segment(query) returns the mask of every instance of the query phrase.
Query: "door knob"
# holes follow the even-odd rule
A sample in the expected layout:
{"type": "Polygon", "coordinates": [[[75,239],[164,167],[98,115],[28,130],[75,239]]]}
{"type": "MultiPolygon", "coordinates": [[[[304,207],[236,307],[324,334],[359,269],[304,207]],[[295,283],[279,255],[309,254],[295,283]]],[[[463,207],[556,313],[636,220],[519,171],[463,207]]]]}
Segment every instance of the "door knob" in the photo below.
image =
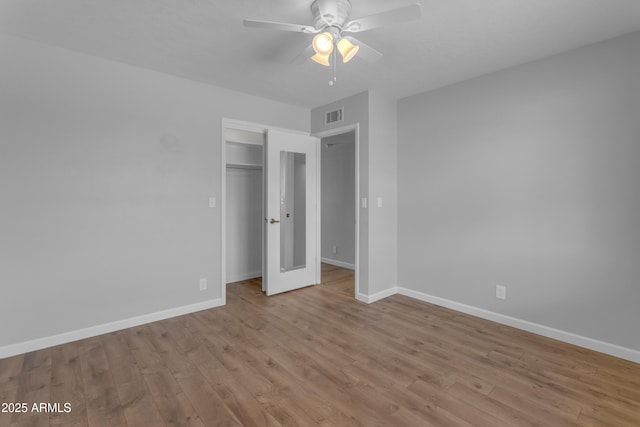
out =
{"type": "Polygon", "coordinates": [[[271,218],[269,222],[271,223],[269,224],[273,224],[281,222],[278,220],[273,219],[275,218],[271,218]]]}

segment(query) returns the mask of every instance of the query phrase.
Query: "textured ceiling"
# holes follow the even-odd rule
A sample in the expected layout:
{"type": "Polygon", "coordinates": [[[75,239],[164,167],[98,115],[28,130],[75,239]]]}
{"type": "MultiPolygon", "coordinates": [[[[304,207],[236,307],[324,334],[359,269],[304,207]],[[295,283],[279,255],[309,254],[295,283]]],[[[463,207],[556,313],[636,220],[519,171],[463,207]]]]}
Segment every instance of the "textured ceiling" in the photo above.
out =
{"type": "MultiPolygon", "coordinates": [[[[225,1],[203,0],[1,0],[0,5],[0,31],[49,44],[137,66],[307,107],[315,107],[369,89],[380,90],[394,97],[400,98],[624,34],[640,30],[640,0],[422,0],[422,19],[360,33],[356,37],[385,54],[383,59],[373,65],[357,58],[347,64],[338,64],[338,84],[329,88],[330,70],[311,61],[298,65],[289,63],[311,40],[311,35],[246,28],[242,24],[242,18],[287,22],[312,25],[311,0],[243,0],[225,1]]],[[[351,0],[353,5],[352,19],[411,4],[411,0],[351,0]]]]}

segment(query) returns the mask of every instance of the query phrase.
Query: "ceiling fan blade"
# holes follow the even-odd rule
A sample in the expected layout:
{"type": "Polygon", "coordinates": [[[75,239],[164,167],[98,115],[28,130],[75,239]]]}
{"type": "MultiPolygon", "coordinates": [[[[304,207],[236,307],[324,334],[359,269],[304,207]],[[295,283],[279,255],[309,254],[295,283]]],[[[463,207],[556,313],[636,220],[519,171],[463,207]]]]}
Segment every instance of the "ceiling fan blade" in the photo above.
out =
{"type": "Polygon", "coordinates": [[[383,56],[383,54],[370,46],[355,38],[350,36],[343,37],[348,40],[353,44],[359,46],[359,49],[356,56],[368,62],[374,62],[380,60],[383,56]]]}
{"type": "Polygon", "coordinates": [[[312,55],[314,53],[313,46],[310,44],[295,57],[289,62],[292,64],[302,64],[308,60],[312,55]]]}
{"type": "Polygon", "coordinates": [[[319,31],[312,26],[296,24],[274,22],[246,19],[243,20],[244,26],[248,27],[257,28],[277,30],[285,31],[300,32],[310,34],[318,33],[319,31]]]}
{"type": "Polygon", "coordinates": [[[350,21],[343,27],[343,31],[355,33],[368,30],[382,26],[418,19],[421,17],[421,8],[420,3],[408,6],[399,8],[377,14],[372,15],[350,21]]]}

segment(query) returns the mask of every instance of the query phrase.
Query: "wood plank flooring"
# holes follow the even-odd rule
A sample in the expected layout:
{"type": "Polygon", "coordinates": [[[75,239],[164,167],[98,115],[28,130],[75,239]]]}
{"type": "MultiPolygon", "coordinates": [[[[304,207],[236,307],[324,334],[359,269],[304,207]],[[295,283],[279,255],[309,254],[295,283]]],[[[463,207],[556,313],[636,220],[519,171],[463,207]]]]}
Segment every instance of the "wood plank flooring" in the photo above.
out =
{"type": "Polygon", "coordinates": [[[204,311],[38,351],[0,361],[0,403],[22,402],[71,403],[71,412],[0,413],[0,426],[436,426],[615,426],[640,426],[640,365],[548,339],[401,296],[393,296],[368,306],[353,298],[353,272],[323,264],[323,284],[267,298],[261,293],[259,279],[227,285],[227,306],[204,311]]]}

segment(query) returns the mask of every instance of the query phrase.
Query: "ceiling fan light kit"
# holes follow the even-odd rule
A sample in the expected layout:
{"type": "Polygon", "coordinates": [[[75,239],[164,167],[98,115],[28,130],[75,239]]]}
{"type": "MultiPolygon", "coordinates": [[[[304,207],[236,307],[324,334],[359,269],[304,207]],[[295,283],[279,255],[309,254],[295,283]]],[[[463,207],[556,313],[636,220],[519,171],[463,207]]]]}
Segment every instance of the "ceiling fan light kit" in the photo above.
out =
{"type": "Polygon", "coordinates": [[[333,66],[333,78],[328,84],[333,85],[336,80],[335,73],[335,50],[339,51],[345,64],[361,52],[360,58],[372,62],[381,58],[382,54],[371,47],[353,37],[345,37],[341,33],[355,33],[372,29],[384,25],[412,20],[420,18],[421,13],[420,4],[415,4],[372,15],[358,19],[350,20],[352,6],[350,0],[314,0],[311,6],[311,12],[314,18],[314,26],[244,19],[244,26],[296,32],[306,34],[316,34],[313,39],[311,47],[315,53],[310,58],[315,62],[327,67],[333,66]]]}
{"type": "Polygon", "coordinates": [[[339,33],[333,28],[330,29],[333,31],[327,31],[316,35],[313,40],[312,45],[315,55],[311,56],[311,59],[320,64],[326,66],[330,66],[331,64],[329,57],[333,51],[335,46],[340,53],[343,59],[344,64],[353,58],[359,50],[359,46],[352,44],[349,40],[340,37],[339,33]],[[334,38],[331,32],[335,33],[338,38],[334,38]],[[338,41],[334,43],[335,39],[338,41]]]}

